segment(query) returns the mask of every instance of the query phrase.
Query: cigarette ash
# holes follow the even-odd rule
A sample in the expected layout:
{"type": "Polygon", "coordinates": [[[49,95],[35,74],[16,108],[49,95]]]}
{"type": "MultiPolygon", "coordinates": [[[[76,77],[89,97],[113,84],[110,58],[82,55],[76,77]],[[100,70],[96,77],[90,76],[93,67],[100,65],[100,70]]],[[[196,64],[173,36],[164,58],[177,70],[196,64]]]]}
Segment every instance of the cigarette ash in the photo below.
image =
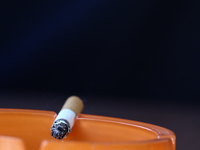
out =
{"type": "Polygon", "coordinates": [[[53,123],[53,124],[51,128],[51,134],[54,138],[58,139],[62,139],[68,135],[71,131],[70,125],[69,125],[68,121],[67,121],[63,119],[59,119],[57,120],[53,123]]]}

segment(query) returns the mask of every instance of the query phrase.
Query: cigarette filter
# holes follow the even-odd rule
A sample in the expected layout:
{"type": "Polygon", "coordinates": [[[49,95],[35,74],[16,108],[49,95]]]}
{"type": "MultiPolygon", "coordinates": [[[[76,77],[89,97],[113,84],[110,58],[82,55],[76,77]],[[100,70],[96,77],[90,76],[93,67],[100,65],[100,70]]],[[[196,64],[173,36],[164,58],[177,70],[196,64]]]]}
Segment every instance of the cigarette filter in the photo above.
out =
{"type": "Polygon", "coordinates": [[[74,124],[75,119],[78,114],[80,114],[83,109],[84,106],[82,101],[79,97],[75,96],[72,96],[68,98],[64,104],[61,110],[57,116],[51,128],[51,135],[55,138],[59,139],[63,139],[63,137],[65,137],[70,133],[72,128],[74,124]]]}

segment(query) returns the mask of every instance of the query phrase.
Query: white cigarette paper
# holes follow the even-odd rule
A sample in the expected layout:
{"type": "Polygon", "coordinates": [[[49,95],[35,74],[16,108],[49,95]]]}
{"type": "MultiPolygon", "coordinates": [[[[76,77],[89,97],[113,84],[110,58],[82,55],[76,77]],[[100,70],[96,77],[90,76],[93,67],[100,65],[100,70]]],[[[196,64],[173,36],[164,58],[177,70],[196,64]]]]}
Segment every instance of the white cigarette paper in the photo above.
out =
{"type": "Polygon", "coordinates": [[[68,121],[71,129],[73,128],[71,127],[73,127],[76,115],[72,110],[68,109],[62,109],[59,113],[55,120],[56,121],[60,119],[64,119],[68,121]]]}

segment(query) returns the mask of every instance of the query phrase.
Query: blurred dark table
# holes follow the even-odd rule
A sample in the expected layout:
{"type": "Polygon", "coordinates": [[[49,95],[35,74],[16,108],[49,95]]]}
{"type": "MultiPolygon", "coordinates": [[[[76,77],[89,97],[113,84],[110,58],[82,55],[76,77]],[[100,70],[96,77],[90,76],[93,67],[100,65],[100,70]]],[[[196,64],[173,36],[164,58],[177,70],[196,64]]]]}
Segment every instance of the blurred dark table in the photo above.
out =
{"type": "MultiPolygon", "coordinates": [[[[161,126],[169,129],[175,132],[177,139],[177,150],[200,149],[199,138],[200,140],[200,128],[199,130],[200,122],[200,116],[199,118],[200,111],[198,107],[199,106],[191,105],[174,103],[170,100],[155,101],[151,100],[139,100],[129,97],[114,97],[92,96],[87,96],[83,95],[85,96],[80,96],[83,100],[85,104],[85,109],[84,107],[83,113],[121,118],[139,121],[153,124],[161,126]]],[[[1,108],[11,108],[30,109],[49,110],[54,111],[58,113],[61,107],[66,99],[70,95],[58,93],[44,92],[45,93],[31,92],[16,92],[10,91],[5,92],[1,91],[0,94],[0,104],[1,108]]]]}

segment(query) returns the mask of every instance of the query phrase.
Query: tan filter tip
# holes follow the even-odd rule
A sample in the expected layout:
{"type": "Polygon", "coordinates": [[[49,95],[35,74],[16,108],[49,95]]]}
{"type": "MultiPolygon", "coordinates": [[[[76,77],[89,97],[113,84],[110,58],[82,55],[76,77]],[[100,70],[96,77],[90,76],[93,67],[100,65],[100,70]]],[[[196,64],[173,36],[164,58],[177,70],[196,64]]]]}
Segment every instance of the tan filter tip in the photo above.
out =
{"type": "Polygon", "coordinates": [[[61,110],[64,109],[69,109],[73,111],[73,113],[74,111],[76,115],[80,114],[83,109],[84,105],[83,102],[79,97],[75,96],[70,96],[66,101],[63,106],[61,110]]]}

